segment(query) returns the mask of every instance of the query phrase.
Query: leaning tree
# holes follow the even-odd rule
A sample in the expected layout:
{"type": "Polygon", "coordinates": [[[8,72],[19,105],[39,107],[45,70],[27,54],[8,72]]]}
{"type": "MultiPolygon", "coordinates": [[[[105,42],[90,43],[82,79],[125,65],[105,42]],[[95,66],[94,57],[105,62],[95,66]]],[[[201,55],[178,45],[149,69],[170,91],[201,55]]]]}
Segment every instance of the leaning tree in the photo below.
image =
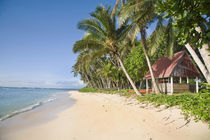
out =
{"type": "Polygon", "coordinates": [[[86,33],[85,38],[76,42],[74,45],[73,50],[75,53],[78,52],[88,49],[94,52],[94,55],[99,57],[104,56],[111,57],[113,56],[119,63],[128,80],[132,86],[136,93],[136,94],[141,95],[141,94],[137,89],[133,81],[130,77],[124,65],[120,55],[119,48],[123,40],[126,36],[129,30],[130,30],[130,26],[126,24],[126,22],[119,27],[117,27],[115,15],[111,16],[111,12],[110,8],[105,8],[101,6],[98,6],[94,12],[90,14],[92,18],[83,20],[82,21],[78,23],[78,28],[84,30],[86,33]]]}

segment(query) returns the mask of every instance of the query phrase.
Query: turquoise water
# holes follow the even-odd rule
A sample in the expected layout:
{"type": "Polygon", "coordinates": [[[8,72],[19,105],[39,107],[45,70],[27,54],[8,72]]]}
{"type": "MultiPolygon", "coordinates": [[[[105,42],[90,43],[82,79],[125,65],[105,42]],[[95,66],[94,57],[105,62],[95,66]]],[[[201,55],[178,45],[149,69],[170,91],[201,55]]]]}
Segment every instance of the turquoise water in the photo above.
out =
{"type": "Polygon", "coordinates": [[[16,88],[4,87],[0,87],[0,121],[1,121],[8,118],[20,113],[23,112],[33,109],[41,105],[51,101],[56,100],[56,97],[60,91],[61,92],[69,91],[69,89],[57,89],[37,88],[16,88]]]}

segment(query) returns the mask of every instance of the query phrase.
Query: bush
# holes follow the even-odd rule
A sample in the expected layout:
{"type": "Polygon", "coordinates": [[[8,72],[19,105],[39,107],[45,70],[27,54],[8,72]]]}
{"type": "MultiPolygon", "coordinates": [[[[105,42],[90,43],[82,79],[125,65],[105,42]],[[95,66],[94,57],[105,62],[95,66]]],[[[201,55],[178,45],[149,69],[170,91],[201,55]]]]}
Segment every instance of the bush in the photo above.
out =
{"type": "Polygon", "coordinates": [[[147,101],[153,103],[154,103],[158,106],[159,105],[166,105],[167,107],[178,106],[181,108],[184,113],[185,117],[187,118],[191,116],[194,116],[196,121],[199,120],[210,121],[210,115],[209,111],[210,101],[210,93],[200,93],[196,94],[188,93],[184,93],[182,94],[174,95],[168,96],[170,95],[161,95],[163,94],[157,95],[146,95],[141,97],[137,97],[138,100],[141,101],[147,101]]]}
{"type": "Polygon", "coordinates": [[[135,98],[141,102],[146,102],[153,103],[158,106],[162,105],[166,105],[166,107],[179,106],[182,110],[184,114],[186,119],[190,117],[190,116],[194,116],[194,117],[196,121],[200,120],[207,121],[210,123],[210,108],[209,110],[210,104],[210,92],[208,89],[204,89],[200,91],[200,92],[196,94],[188,93],[183,93],[170,95],[158,94],[146,94],[143,96],[138,96],[134,93],[129,93],[128,91],[130,90],[121,90],[119,91],[115,89],[106,90],[90,88],[83,88],[78,91],[83,92],[94,92],[110,94],[119,94],[122,96],[135,98]]]}
{"type": "Polygon", "coordinates": [[[91,88],[82,88],[78,90],[81,92],[99,92],[100,90],[99,89],[91,88]]]}

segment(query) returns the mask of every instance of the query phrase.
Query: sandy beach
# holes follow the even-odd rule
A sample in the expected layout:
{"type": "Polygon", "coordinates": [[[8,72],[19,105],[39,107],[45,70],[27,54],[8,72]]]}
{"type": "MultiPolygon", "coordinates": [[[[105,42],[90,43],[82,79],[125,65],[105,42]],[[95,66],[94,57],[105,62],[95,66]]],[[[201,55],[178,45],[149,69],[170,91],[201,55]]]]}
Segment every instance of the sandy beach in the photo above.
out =
{"type": "Polygon", "coordinates": [[[187,140],[185,139],[194,140],[210,140],[210,131],[207,124],[200,121],[196,123],[192,119],[188,124],[187,122],[179,109],[173,108],[166,109],[147,106],[139,103],[133,99],[129,99],[117,95],[90,93],[80,93],[77,91],[69,91],[69,97],[76,101],[72,104],[68,105],[67,100],[62,104],[66,105],[58,105],[44,108],[37,111],[33,111],[21,114],[7,120],[3,123],[0,123],[0,140],[100,140],[166,140],[187,140]],[[53,118],[49,117],[54,110],[59,110],[60,107],[62,110],[55,112],[53,118]],[[13,123],[18,122],[20,123],[13,123]]]}

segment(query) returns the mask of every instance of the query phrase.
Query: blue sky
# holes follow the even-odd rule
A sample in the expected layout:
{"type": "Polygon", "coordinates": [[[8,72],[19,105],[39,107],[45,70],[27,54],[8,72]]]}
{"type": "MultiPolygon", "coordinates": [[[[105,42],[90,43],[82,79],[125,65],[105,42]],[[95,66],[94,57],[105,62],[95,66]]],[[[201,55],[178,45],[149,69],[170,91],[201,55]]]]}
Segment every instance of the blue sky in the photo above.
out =
{"type": "Polygon", "coordinates": [[[112,0],[0,0],[0,86],[37,87],[49,87],[72,88],[79,88],[85,85],[79,80],[79,77],[75,78],[71,72],[77,55],[73,54],[72,47],[75,41],[80,40],[84,32],[77,29],[77,23],[81,20],[89,17],[89,13],[93,11],[97,5],[104,4],[112,5],[116,2],[112,0]]]}
{"type": "Polygon", "coordinates": [[[77,55],[72,53],[72,47],[75,41],[79,40],[83,36],[84,32],[77,29],[77,23],[83,19],[91,17],[88,15],[93,11],[97,5],[109,5],[114,6],[116,0],[0,0],[0,86],[30,87],[48,87],[71,88],[79,88],[85,85],[79,80],[79,76],[75,78],[71,72],[76,59],[77,55]]]}

